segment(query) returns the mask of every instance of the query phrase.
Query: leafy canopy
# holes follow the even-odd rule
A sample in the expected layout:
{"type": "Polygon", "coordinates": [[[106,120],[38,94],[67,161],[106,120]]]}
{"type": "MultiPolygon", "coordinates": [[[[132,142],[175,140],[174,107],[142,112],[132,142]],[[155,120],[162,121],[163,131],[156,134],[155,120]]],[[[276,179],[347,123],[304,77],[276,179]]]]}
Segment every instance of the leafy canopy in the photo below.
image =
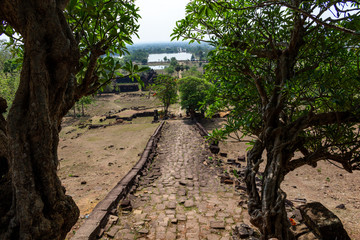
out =
{"type": "MultiPolygon", "coordinates": [[[[359,158],[359,146],[360,135],[356,127],[359,121],[360,88],[359,53],[359,4],[354,1],[234,1],[236,0],[224,1],[193,0],[187,5],[185,18],[177,22],[173,35],[174,39],[184,38],[194,41],[206,41],[217,48],[210,53],[206,77],[217,85],[217,100],[211,109],[215,111],[224,108],[231,111],[227,127],[220,133],[224,136],[241,129],[244,135],[256,136],[264,142],[265,132],[270,125],[287,129],[292,129],[294,150],[301,148],[308,161],[315,161],[323,159],[332,159],[341,163],[347,170],[352,171],[347,162],[338,158],[346,156],[347,160],[359,158]],[[334,116],[339,116],[337,121],[328,119],[334,116]],[[331,17],[325,18],[330,12],[334,13],[331,17]],[[346,115],[343,120],[341,114],[346,115]]],[[[291,168],[299,165],[294,163],[291,168]]]]}
{"type": "Polygon", "coordinates": [[[194,111],[198,111],[202,109],[206,109],[207,105],[208,105],[211,98],[211,94],[214,90],[214,85],[204,79],[199,78],[195,77],[186,77],[179,80],[178,83],[180,95],[180,104],[183,109],[190,109],[194,111]]]}
{"type": "Polygon", "coordinates": [[[153,85],[152,84],[152,89],[155,93],[154,94],[156,98],[157,98],[163,103],[165,115],[167,114],[168,108],[170,105],[176,103],[177,99],[177,86],[176,79],[168,75],[163,75],[159,74],[161,75],[157,75],[153,85]]]}
{"type": "MultiPolygon", "coordinates": [[[[132,44],[131,35],[136,35],[139,27],[136,20],[140,17],[138,14],[138,9],[135,5],[133,0],[129,1],[119,0],[121,1],[94,0],[90,1],[78,0],[71,0],[68,5],[65,12],[70,26],[76,37],[79,41],[79,45],[81,52],[81,59],[80,70],[77,77],[80,83],[89,78],[96,77],[98,83],[106,83],[116,74],[121,75],[117,70],[123,67],[115,57],[124,55],[127,51],[126,44],[132,44]]],[[[131,65],[125,67],[127,71],[138,71],[139,68],[134,69],[131,65]]],[[[97,90],[99,84],[94,84],[91,90],[97,90]]]]}
{"type": "Polygon", "coordinates": [[[16,64],[10,51],[7,47],[6,43],[2,41],[0,41],[0,96],[6,100],[8,105],[8,109],[9,109],[12,103],[15,96],[16,91],[18,87],[20,79],[20,75],[18,70],[17,72],[17,64],[16,64]]]}
{"type": "MultiPolygon", "coordinates": [[[[130,62],[123,66],[117,58],[124,55],[127,51],[126,44],[132,45],[131,36],[136,35],[139,27],[137,21],[140,17],[138,13],[139,9],[135,5],[133,0],[118,0],[114,1],[102,0],[92,0],[88,1],[82,0],[70,0],[65,10],[65,16],[69,25],[71,30],[74,34],[80,50],[80,63],[77,75],[78,93],[76,97],[78,99],[85,95],[91,94],[95,92],[100,88],[108,83],[115,75],[123,76],[118,69],[123,69],[130,72],[131,76],[138,78],[137,73],[147,69],[145,68],[140,68],[130,62]]],[[[10,37],[10,45],[12,45],[18,56],[22,56],[23,45],[21,36],[18,36],[13,28],[4,21],[0,27],[0,31],[10,37]]]]}

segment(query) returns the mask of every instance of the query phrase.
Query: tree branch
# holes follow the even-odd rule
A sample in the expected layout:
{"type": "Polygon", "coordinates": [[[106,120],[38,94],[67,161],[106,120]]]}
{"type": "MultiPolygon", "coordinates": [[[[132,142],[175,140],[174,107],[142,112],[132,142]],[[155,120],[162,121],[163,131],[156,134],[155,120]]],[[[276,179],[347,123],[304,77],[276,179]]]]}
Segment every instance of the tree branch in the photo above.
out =
{"type": "Polygon", "coordinates": [[[269,2],[264,2],[264,6],[268,5],[279,5],[284,6],[297,12],[311,19],[315,22],[323,26],[341,31],[347,33],[354,35],[360,35],[360,32],[355,31],[347,28],[342,27],[327,23],[325,21],[321,21],[320,19],[301,9],[291,5],[288,3],[281,1],[267,1],[269,2]]]}
{"type": "Polygon", "coordinates": [[[323,113],[315,114],[311,112],[306,116],[301,117],[292,123],[288,125],[287,130],[291,132],[296,132],[309,127],[317,126],[321,126],[338,123],[352,123],[350,122],[356,123],[360,122],[360,115],[347,111],[343,112],[335,112],[323,113]]]}
{"type": "Polygon", "coordinates": [[[105,53],[104,52],[100,47],[102,45],[100,41],[92,51],[91,51],[89,63],[86,71],[85,76],[81,84],[77,87],[76,92],[76,98],[80,99],[83,96],[88,93],[89,89],[90,86],[96,82],[97,82],[98,78],[97,76],[94,76],[98,58],[105,53]]]}
{"type": "Polygon", "coordinates": [[[344,170],[345,170],[351,173],[353,169],[350,163],[350,161],[352,157],[352,152],[347,152],[344,154],[340,154],[330,153],[326,151],[323,151],[326,149],[322,148],[317,151],[308,154],[308,155],[301,158],[295,159],[289,162],[286,172],[287,173],[296,169],[306,164],[316,167],[316,162],[320,161],[321,160],[331,160],[339,163],[343,166],[344,170]]]}
{"type": "Polygon", "coordinates": [[[360,35],[360,32],[356,31],[343,27],[334,25],[321,20],[316,16],[314,16],[307,12],[288,3],[283,1],[276,1],[272,0],[274,1],[267,1],[248,7],[239,8],[233,7],[232,8],[231,3],[218,3],[224,6],[225,8],[239,11],[256,9],[260,8],[274,5],[278,5],[283,6],[300,13],[301,14],[311,19],[315,22],[323,26],[341,31],[349,34],[356,35],[360,35]]]}

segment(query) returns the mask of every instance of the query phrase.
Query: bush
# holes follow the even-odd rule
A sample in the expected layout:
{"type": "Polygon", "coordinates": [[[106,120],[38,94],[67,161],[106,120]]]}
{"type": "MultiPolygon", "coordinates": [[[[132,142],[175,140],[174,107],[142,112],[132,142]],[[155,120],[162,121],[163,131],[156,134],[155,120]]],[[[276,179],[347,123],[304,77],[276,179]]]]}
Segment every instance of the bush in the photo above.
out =
{"type": "Polygon", "coordinates": [[[177,99],[177,88],[176,79],[168,75],[158,75],[155,80],[155,82],[152,86],[152,90],[156,92],[155,93],[154,96],[160,100],[163,103],[164,107],[164,115],[167,116],[168,110],[168,106],[169,108],[170,104],[176,103],[177,99]]]}
{"type": "Polygon", "coordinates": [[[178,83],[180,94],[181,106],[183,109],[187,109],[190,113],[193,118],[196,111],[205,110],[209,104],[211,100],[211,93],[214,88],[213,84],[210,83],[203,79],[195,77],[187,77],[180,79],[178,83]]]}

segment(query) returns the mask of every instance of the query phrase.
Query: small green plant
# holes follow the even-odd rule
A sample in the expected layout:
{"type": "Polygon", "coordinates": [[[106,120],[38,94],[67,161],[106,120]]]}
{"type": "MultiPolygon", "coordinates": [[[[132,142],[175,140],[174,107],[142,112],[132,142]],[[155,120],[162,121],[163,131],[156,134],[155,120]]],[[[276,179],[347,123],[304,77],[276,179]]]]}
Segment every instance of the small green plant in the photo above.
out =
{"type": "Polygon", "coordinates": [[[73,174],[70,174],[67,176],[72,177],[73,177],[73,174]]]}
{"type": "Polygon", "coordinates": [[[330,182],[330,178],[328,176],[326,179],[327,182],[330,182]]]}
{"type": "Polygon", "coordinates": [[[321,168],[318,168],[317,171],[319,173],[321,173],[321,168]]]}
{"type": "Polygon", "coordinates": [[[239,178],[239,176],[236,170],[234,168],[233,171],[233,175],[237,178],[239,178]]]}
{"type": "Polygon", "coordinates": [[[213,157],[209,156],[208,158],[211,162],[213,159],[213,157]]]}

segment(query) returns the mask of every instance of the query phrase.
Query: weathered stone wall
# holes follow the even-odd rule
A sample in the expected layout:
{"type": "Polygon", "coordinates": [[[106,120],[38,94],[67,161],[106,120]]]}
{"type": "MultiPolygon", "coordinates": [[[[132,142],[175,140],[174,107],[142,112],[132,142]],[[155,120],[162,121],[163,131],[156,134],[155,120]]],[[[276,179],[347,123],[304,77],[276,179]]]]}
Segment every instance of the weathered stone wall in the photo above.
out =
{"type": "Polygon", "coordinates": [[[142,175],[142,170],[149,164],[154,157],[157,144],[161,135],[161,130],[165,122],[162,122],[150,138],[139,160],[136,164],[121,180],[108,194],[105,199],[98,203],[83,225],[81,226],[72,239],[75,240],[96,239],[101,229],[106,223],[108,219],[110,213],[116,211],[116,208],[120,200],[124,198],[129,192],[132,187],[136,184],[138,180],[138,176],[142,175]]]}

